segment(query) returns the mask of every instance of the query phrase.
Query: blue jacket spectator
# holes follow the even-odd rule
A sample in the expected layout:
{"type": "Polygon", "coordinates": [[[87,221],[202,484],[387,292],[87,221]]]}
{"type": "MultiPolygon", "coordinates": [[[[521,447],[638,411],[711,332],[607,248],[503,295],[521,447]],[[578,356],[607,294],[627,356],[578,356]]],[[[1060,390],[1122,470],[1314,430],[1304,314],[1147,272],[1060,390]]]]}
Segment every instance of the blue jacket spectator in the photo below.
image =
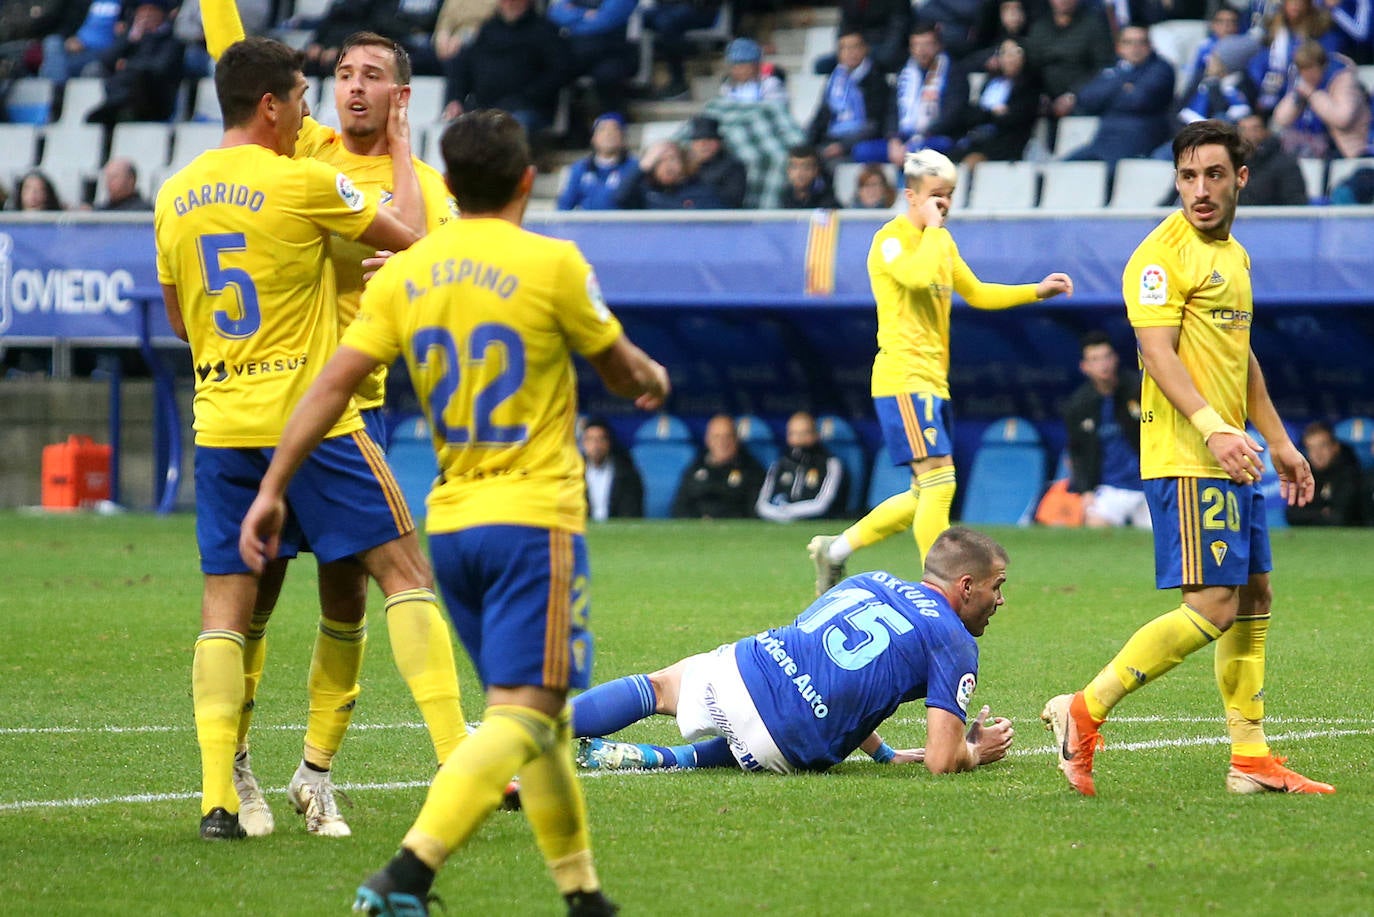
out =
{"type": "Polygon", "coordinates": [[[1130,26],[1122,30],[1118,40],[1119,62],[1082,87],[1077,94],[1076,113],[1099,116],[1098,132],[1090,142],[1069,154],[1065,159],[1102,161],[1112,164],[1123,158],[1149,156],[1169,135],[1175,76],[1173,66],[1154,52],[1150,44],[1148,30],[1138,26],[1130,26]]]}
{"type": "Polygon", "coordinates": [[[1222,38],[1213,44],[1213,51],[1206,63],[1203,77],[1192,96],[1186,99],[1178,117],[1183,124],[1214,118],[1235,123],[1252,112],[1256,90],[1246,71],[1246,64],[1259,49],[1257,44],[1247,36],[1233,35],[1222,38]]]}
{"type": "Polygon", "coordinates": [[[1192,98],[1205,74],[1208,60],[1219,41],[1227,37],[1240,34],[1241,15],[1232,7],[1223,4],[1210,16],[1207,34],[1194,53],[1191,59],[1184,64],[1181,79],[1182,90],[1178,93],[1179,100],[1187,100],[1192,98]]]}
{"type": "Polygon", "coordinates": [[[623,186],[633,180],[639,169],[637,160],[627,154],[624,142],[623,117],[615,113],[609,113],[596,118],[591,137],[592,154],[573,163],[569,170],[567,181],[557,198],[558,210],[611,210],[617,208],[616,199],[623,186]]]}
{"type": "Polygon", "coordinates": [[[114,47],[118,34],[117,30],[123,10],[122,0],[93,0],[88,4],[73,3],[68,6],[69,15],[60,22],[56,31],[44,37],[42,44],[43,58],[38,75],[62,86],[71,77],[85,74],[100,75],[99,66],[104,55],[114,47]]]}
{"type": "Polygon", "coordinates": [[[592,76],[597,96],[596,113],[625,110],[627,83],[637,67],[636,49],[627,41],[627,26],[638,0],[554,0],[548,7],[547,16],[567,41],[571,53],[574,78],[586,75],[592,76]]]}
{"type": "Polygon", "coordinates": [[[616,202],[621,209],[680,210],[689,209],[720,209],[722,204],[713,188],[688,172],[685,154],[676,142],[664,141],[651,147],[641,158],[640,170],[624,184],[616,202]]]}
{"type": "Polygon", "coordinates": [[[185,49],[174,33],[167,0],[139,0],[130,26],[106,54],[104,63],[109,75],[105,81],[105,101],[85,115],[88,122],[111,124],[124,121],[169,121],[175,112],[177,95],[183,73],[185,49]]]}

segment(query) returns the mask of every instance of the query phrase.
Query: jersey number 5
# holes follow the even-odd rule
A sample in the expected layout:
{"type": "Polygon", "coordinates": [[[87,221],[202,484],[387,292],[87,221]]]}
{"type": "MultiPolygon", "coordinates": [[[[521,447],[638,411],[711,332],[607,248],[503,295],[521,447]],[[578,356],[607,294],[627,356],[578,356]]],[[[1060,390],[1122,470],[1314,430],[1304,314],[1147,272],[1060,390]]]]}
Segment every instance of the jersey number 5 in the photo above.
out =
{"type": "Polygon", "coordinates": [[[450,404],[459,391],[463,369],[459,354],[459,343],[448,328],[435,326],[417,329],[412,340],[414,359],[419,369],[430,369],[432,351],[439,350],[442,355],[442,374],[434,383],[429,396],[432,424],[444,442],[456,445],[503,445],[523,442],[527,437],[527,427],[523,425],[499,425],[492,422],[492,412],[518,391],[525,379],[525,353],[522,340],[514,329],[497,323],[485,323],[475,327],[467,339],[467,352],[463,355],[471,370],[492,359],[501,358],[501,370],[473,393],[470,407],[463,405],[462,416],[471,418],[471,425],[450,426],[447,414],[450,404]]]}
{"type": "Polygon", "coordinates": [[[242,339],[250,337],[258,331],[262,321],[257,289],[252,278],[243,268],[226,267],[221,264],[221,255],[226,252],[239,252],[247,250],[244,233],[224,233],[220,234],[206,234],[198,237],[198,248],[205,291],[214,296],[220,296],[229,288],[237,289],[241,315],[235,318],[223,305],[227,300],[218,300],[222,305],[213,311],[215,330],[223,337],[231,339],[242,339]]]}

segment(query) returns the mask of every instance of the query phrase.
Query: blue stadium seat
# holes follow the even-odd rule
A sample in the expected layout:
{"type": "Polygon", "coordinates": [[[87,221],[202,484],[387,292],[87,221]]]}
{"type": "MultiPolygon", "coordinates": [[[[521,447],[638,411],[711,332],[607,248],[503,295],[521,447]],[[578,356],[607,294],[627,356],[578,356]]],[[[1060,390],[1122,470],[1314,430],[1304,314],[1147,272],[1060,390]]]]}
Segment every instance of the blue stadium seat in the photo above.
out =
{"type": "Polygon", "coordinates": [[[1045,487],[1046,475],[1046,458],[1040,435],[1030,421],[1009,416],[996,422],[985,431],[973,462],[963,506],[962,521],[973,524],[1029,524],[1045,487]]]}
{"type": "Polygon", "coordinates": [[[853,427],[845,420],[834,415],[823,415],[817,419],[817,428],[820,440],[843,464],[848,482],[848,495],[844,512],[852,515],[860,511],[866,475],[866,462],[863,448],[853,427]]]}
{"type": "Polygon", "coordinates": [[[685,470],[691,465],[699,450],[686,440],[667,440],[643,439],[637,438],[630,450],[631,458],[639,471],[644,485],[644,509],[646,518],[667,518],[671,516],[671,508],[678,484],[685,470]]]}
{"type": "Polygon", "coordinates": [[[1347,444],[1355,451],[1363,468],[1368,469],[1374,467],[1374,418],[1366,417],[1352,417],[1341,420],[1333,427],[1337,439],[1347,444]]]}
{"type": "Polygon", "coordinates": [[[911,471],[908,465],[894,465],[885,445],[880,448],[875,456],[867,492],[867,504],[870,509],[890,497],[911,488],[911,471]]]}
{"type": "Polygon", "coordinates": [[[635,443],[656,442],[674,442],[692,444],[694,441],[690,430],[683,420],[670,414],[662,413],[641,423],[634,436],[635,443]]]}
{"type": "Polygon", "coordinates": [[[429,426],[424,417],[416,416],[401,421],[392,431],[387,460],[399,484],[412,515],[418,526],[426,516],[425,500],[438,474],[438,467],[429,426]]]}
{"type": "MultiPolygon", "coordinates": [[[[1280,483],[1275,469],[1273,465],[1270,451],[1266,447],[1260,454],[1263,466],[1263,475],[1259,484],[1260,491],[1262,495],[1267,525],[1271,530],[1289,527],[1286,515],[1286,503],[1280,492],[1280,483]]],[[[1247,425],[1246,430],[1261,446],[1266,446],[1266,439],[1252,426],[1247,425]]]]}
{"type": "Polygon", "coordinates": [[[757,415],[742,415],[736,419],[736,429],[738,438],[741,444],[766,470],[780,454],[780,449],[772,429],[757,415]]]}

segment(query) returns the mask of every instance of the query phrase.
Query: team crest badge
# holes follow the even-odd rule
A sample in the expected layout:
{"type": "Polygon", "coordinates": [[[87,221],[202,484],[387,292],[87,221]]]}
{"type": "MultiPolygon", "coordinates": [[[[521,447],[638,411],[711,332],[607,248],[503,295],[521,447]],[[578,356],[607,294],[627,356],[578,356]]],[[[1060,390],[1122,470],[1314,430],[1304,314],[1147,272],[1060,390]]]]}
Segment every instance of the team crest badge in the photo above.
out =
{"type": "Polygon", "coordinates": [[[925,428],[922,432],[923,437],[927,441],[929,445],[933,446],[936,444],[937,434],[934,428],[925,428]]]}
{"type": "Polygon", "coordinates": [[[1210,550],[1217,566],[1221,566],[1228,551],[1228,545],[1223,541],[1217,540],[1210,543],[1210,550]]]}
{"type": "Polygon", "coordinates": [[[1166,303],[1168,290],[1167,276],[1163,268],[1158,265],[1147,265],[1142,271],[1140,278],[1139,301],[1141,305],[1162,305],[1166,303]]]}
{"type": "Polygon", "coordinates": [[[956,701],[962,710],[967,712],[968,706],[976,687],[976,679],[973,673],[966,673],[960,678],[956,693],[956,701]]]}
{"type": "Polygon", "coordinates": [[[336,177],[336,189],[339,196],[348,208],[355,212],[361,211],[364,205],[364,196],[343,173],[338,173],[336,177]]]}

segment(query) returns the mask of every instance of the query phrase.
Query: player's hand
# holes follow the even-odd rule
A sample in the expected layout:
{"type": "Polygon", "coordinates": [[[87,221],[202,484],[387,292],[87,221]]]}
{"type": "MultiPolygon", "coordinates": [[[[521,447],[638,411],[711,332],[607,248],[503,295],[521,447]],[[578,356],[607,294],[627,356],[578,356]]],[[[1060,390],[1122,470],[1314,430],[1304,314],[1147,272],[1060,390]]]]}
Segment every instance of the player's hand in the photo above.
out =
{"type": "Polygon", "coordinates": [[[1313,499],[1315,490],[1314,478],[1308,461],[1293,443],[1288,442],[1271,450],[1271,457],[1280,481],[1280,495],[1291,506],[1305,506],[1313,499]]]}
{"type": "Polygon", "coordinates": [[[1038,299],[1045,300],[1061,294],[1072,297],[1074,290],[1074,285],[1070,276],[1064,273],[1055,272],[1048,275],[1037,284],[1035,293],[1038,299]]]}
{"type": "Polygon", "coordinates": [[[256,574],[261,574],[267,563],[275,559],[279,551],[280,534],[286,515],[284,500],[267,496],[259,493],[242,521],[239,543],[240,555],[246,565],[256,574]]]}
{"type": "Polygon", "coordinates": [[[377,272],[395,253],[388,250],[382,250],[374,253],[373,256],[366,258],[361,262],[364,269],[363,280],[367,283],[377,272]]]}
{"type": "Polygon", "coordinates": [[[910,749],[895,750],[893,759],[888,763],[895,764],[916,764],[923,763],[925,759],[925,749],[922,747],[910,749]]]}
{"type": "Polygon", "coordinates": [[[924,200],[920,205],[918,211],[926,228],[940,228],[944,226],[949,211],[950,203],[948,198],[933,195],[924,200]]]}
{"type": "Polygon", "coordinates": [[[989,717],[990,709],[989,705],[984,705],[975,717],[966,735],[966,741],[979,765],[995,762],[1003,758],[1011,747],[1014,733],[1010,720],[1000,717],[989,717]]]}
{"type": "Polygon", "coordinates": [[[393,86],[390,92],[390,104],[386,128],[389,148],[393,154],[399,149],[409,151],[411,147],[408,107],[410,96],[409,86],[393,86]]]}
{"type": "Polygon", "coordinates": [[[652,379],[646,387],[647,391],[637,397],[633,403],[639,410],[654,411],[662,407],[671,392],[671,384],[668,372],[662,364],[651,360],[650,365],[652,379]]]}
{"type": "MultiPolygon", "coordinates": [[[[1244,485],[1258,483],[1263,475],[1263,466],[1259,454],[1264,448],[1248,434],[1239,431],[1221,430],[1212,434],[1207,440],[1206,444],[1233,482],[1244,485]]],[[[1307,473],[1310,479],[1310,468],[1307,473]]]]}

